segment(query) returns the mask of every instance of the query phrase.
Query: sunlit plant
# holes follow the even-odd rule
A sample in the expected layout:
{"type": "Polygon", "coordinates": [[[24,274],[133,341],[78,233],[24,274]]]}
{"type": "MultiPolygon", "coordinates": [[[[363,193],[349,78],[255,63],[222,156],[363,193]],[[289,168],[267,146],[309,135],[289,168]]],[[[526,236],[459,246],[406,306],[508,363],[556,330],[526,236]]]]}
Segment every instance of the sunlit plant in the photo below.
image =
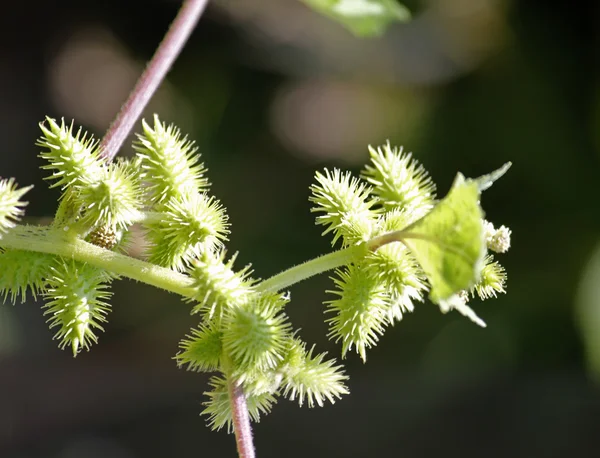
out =
{"type": "MultiPolygon", "coordinates": [[[[235,265],[235,255],[225,251],[230,228],[225,207],[210,192],[207,171],[193,142],[157,117],[144,123],[133,146],[137,153],[132,159],[111,161],[135,113],[119,118],[101,143],[72,124],[48,118],[40,123],[41,135],[37,142],[50,185],[62,191],[53,222],[47,226],[17,225],[26,204],[23,197],[30,187],[19,188],[11,178],[0,181],[0,288],[5,302],[25,301],[28,296],[44,298],[43,312],[60,348],[67,348],[76,356],[97,342],[110,313],[110,283],[124,276],[173,292],[189,304],[195,323],[180,343],[175,362],[188,370],[212,373],[204,411],[212,428],[235,430],[240,456],[253,456],[248,417],[258,421],[282,396],[311,407],[335,401],[348,392],[343,365],[303,341],[286,314],[291,285],[320,273],[333,270],[332,287],[324,308],[330,338],[340,345],[342,358],[353,352],[366,362],[367,354],[387,329],[428,298],[445,313],[454,309],[481,326],[486,326],[467,303],[472,296],[485,300],[505,291],[506,271],[488,252],[505,253],[510,245],[510,229],[487,222],[480,206],[481,193],[506,171],[510,163],[490,174],[472,180],[459,173],[447,195],[438,200],[433,180],[411,155],[389,143],[369,148],[370,159],[358,176],[336,169],[318,170],[308,196],[317,222],[336,250],[261,281],[249,268],[235,265]],[[133,223],[143,226],[147,248],[143,261],[127,255],[127,243],[133,223]]],[[[180,14],[200,14],[204,2],[188,1],[180,14]]],[[[176,20],[175,31],[183,27],[176,20]]]]}

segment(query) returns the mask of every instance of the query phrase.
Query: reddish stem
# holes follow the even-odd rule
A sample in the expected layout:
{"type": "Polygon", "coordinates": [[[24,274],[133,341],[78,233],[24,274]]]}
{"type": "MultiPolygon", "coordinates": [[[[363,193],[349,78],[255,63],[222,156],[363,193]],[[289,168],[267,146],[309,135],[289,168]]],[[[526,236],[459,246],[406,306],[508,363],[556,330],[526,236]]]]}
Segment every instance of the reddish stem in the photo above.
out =
{"type": "MultiPolygon", "coordinates": [[[[117,153],[144,109],[181,51],[185,43],[191,34],[207,4],[209,0],[184,0],[182,7],[133,90],[105,135],[100,145],[101,154],[107,161],[111,161],[117,153]]],[[[229,387],[234,428],[239,458],[255,458],[255,453],[248,409],[244,392],[242,387],[231,381],[229,387]]]]}
{"type": "Polygon", "coordinates": [[[111,161],[119,150],[151,98],[173,64],[196,25],[209,0],[185,0],[179,12],[127,100],[122,107],[118,115],[109,128],[100,145],[101,154],[107,161],[111,161]]]}
{"type": "Polygon", "coordinates": [[[238,384],[233,380],[229,380],[229,390],[234,430],[235,434],[239,458],[255,458],[255,451],[253,443],[252,433],[249,414],[245,395],[242,386],[238,384]]]}

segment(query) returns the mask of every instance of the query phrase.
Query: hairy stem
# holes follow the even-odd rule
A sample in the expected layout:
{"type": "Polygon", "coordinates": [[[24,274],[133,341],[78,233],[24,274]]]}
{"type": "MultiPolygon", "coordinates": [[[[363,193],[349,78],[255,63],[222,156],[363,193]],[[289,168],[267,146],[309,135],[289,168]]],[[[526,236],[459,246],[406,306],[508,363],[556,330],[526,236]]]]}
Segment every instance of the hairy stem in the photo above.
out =
{"type": "Polygon", "coordinates": [[[358,256],[365,253],[365,245],[358,245],[339,250],[310,260],[288,269],[261,282],[256,287],[257,290],[263,292],[274,292],[279,291],[299,282],[321,273],[325,272],[349,263],[358,256]]]}
{"type": "Polygon", "coordinates": [[[414,233],[403,230],[399,230],[385,233],[370,240],[366,243],[367,247],[370,251],[376,251],[381,247],[387,244],[395,242],[403,242],[407,239],[419,239],[429,241],[433,243],[439,243],[438,239],[422,234],[414,233]]]}
{"type": "Polygon", "coordinates": [[[133,90],[105,135],[100,145],[101,154],[108,162],[112,160],[119,150],[151,98],[171,67],[192,32],[209,0],[185,0],[179,12],[133,90]]]}
{"type": "Polygon", "coordinates": [[[364,244],[350,247],[343,249],[312,259],[301,264],[290,268],[263,281],[256,285],[257,290],[263,292],[276,292],[316,275],[350,263],[355,259],[362,257],[369,251],[374,251],[387,244],[395,242],[402,242],[407,239],[424,239],[436,243],[435,239],[421,234],[408,232],[401,230],[386,233],[369,240],[364,244]]]}
{"type": "Polygon", "coordinates": [[[240,458],[255,458],[255,449],[254,449],[250,419],[245,396],[242,386],[238,384],[230,377],[228,377],[228,384],[232,413],[232,418],[237,447],[238,454],[240,458]]]}
{"type": "Polygon", "coordinates": [[[15,249],[47,253],[61,256],[68,259],[74,259],[147,284],[187,297],[193,297],[192,279],[185,275],[172,270],[107,250],[74,237],[70,237],[59,230],[21,226],[17,226],[1,238],[0,245],[5,248],[15,249]]]}
{"type": "MultiPolygon", "coordinates": [[[[48,253],[90,264],[128,278],[142,282],[186,297],[192,297],[194,293],[193,280],[188,276],[163,267],[98,247],[66,233],[59,229],[48,227],[17,226],[2,236],[0,246],[5,248],[48,253]]],[[[386,244],[412,238],[428,238],[419,234],[400,231],[394,231],[374,238],[363,244],[349,247],[307,261],[299,265],[290,268],[259,283],[254,287],[261,292],[276,292],[316,275],[350,263],[365,255],[367,251],[374,251],[386,244]]]]}
{"type": "Polygon", "coordinates": [[[465,254],[461,251],[450,245],[444,243],[434,237],[405,230],[398,230],[383,234],[372,239],[367,242],[367,248],[372,251],[375,251],[386,244],[394,242],[401,242],[405,244],[409,250],[413,249],[407,241],[411,239],[418,239],[427,241],[438,245],[444,249],[457,255],[469,262],[469,259],[465,257],[465,254]]]}

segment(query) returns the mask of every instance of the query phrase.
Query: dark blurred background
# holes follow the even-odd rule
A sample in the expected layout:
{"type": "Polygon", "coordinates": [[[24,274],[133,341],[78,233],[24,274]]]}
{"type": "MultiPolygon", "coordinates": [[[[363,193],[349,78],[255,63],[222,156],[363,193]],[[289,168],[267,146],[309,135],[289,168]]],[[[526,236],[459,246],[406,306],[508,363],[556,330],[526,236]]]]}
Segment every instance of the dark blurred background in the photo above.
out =
{"type": "MultiPolygon", "coordinates": [[[[519,457],[600,456],[600,213],[598,209],[600,166],[600,100],[598,11],[578,2],[515,0],[409,1],[415,17],[411,23],[393,26],[382,38],[361,40],[294,0],[215,0],[148,110],[177,125],[199,144],[216,196],[228,207],[232,228],[229,252],[240,251],[237,267],[250,263],[263,279],[289,266],[330,250],[309,212],[308,191],[315,169],[335,166],[358,171],[367,159],[367,145],[390,141],[410,151],[427,167],[444,196],[457,171],[477,177],[513,160],[513,169],[482,197],[489,220],[513,229],[513,249],[499,259],[508,270],[508,295],[473,306],[489,327],[482,330],[455,312],[444,316],[428,301],[387,332],[365,365],[353,354],[346,361],[351,395],[322,409],[306,409],[283,399],[254,429],[259,458],[284,456],[519,457]]],[[[37,302],[0,306],[0,457],[99,458],[235,456],[234,437],[210,431],[200,415],[208,376],[179,370],[172,359],[179,341],[197,321],[178,297],[123,280],[114,285],[113,312],[98,345],[75,358],[58,349],[37,302]]],[[[35,143],[43,116],[71,119],[101,137],[176,13],[179,2],[163,0],[108,1],[4,2],[0,19],[0,176],[15,176],[21,185],[35,184],[26,213],[33,220],[52,216],[58,192],[44,183],[35,143]]],[[[331,282],[325,275],[293,287],[289,314],[305,340],[337,356],[341,347],[327,340],[322,311],[331,282]]]]}

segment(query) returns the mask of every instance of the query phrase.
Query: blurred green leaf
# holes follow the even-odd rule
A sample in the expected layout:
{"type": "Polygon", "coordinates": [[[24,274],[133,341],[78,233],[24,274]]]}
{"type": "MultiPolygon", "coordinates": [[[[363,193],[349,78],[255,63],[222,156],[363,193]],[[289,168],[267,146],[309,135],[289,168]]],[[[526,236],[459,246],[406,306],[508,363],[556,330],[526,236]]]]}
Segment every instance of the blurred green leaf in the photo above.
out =
{"type": "Polygon", "coordinates": [[[384,33],[391,22],[405,22],[409,20],[411,16],[409,10],[395,0],[301,0],[306,4],[320,13],[340,23],[354,34],[358,36],[365,37],[378,36],[384,33]]]}
{"type": "Polygon", "coordinates": [[[577,294],[576,307],[576,312],[577,320],[581,337],[585,351],[585,355],[588,371],[597,383],[600,383],[600,243],[594,250],[581,277],[577,294]]]}

